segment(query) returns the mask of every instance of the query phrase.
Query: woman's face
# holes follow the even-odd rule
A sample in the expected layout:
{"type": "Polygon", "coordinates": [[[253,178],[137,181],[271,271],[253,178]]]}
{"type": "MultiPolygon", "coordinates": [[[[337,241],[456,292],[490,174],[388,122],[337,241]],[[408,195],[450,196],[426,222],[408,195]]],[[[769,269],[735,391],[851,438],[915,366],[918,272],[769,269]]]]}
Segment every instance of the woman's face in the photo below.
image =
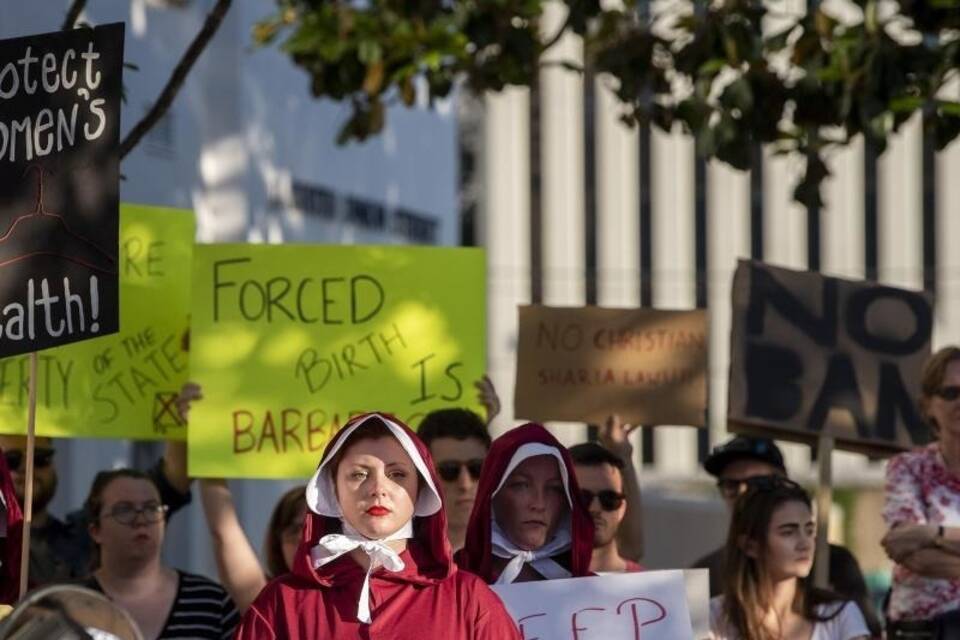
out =
{"type": "Polygon", "coordinates": [[[502,530],[513,543],[524,550],[535,550],[543,546],[552,539],[562,519],[569,507],[556,458],[550,455],[540,455],[525,459],[512,472],[494,498],[493,505],[496,520],[502,530]]]}
{"type": "Polygon", "coordinates": [[[380,539],[395,533],[412,518],[418,493],[419,477],[412,460],[395,437],[386,436],[375,439],[363,439],[347,446],[337,468],[335,481],[338,500],[345,521],[364,536],[371,539],[380,539]]]}
{"type": "Polygon", "coordinates": [[[960,398],[946,399],[943,395],[951,396],[951,389],[955,388],[960,389],[960,361],[952,361],[947,366],[939,388],[940,394],[935,394],[929,399],[928,406],[929,417],[936,422],[939,438],[960,438],[960,398]]]}
{"type": "Polygon", "coordinates": [[[165,525],[160,497],[154,483],[141,478],[119,477],[110,482],[103,490],[102,497],[103,505],[97,521],[90,526],[91,537],[101,546],[102,555],[121,562],[139,564],[156,559],[160,554],[164,536],[165,525]]]}
{"type": "Polygon", "coordinates": [[[777,581],[795,577],[800,578],[805,577],[810,573],[813,563],[815,546],[816,528],[811,509],[802,501],[791,501],[782,504],[774,510],[767,533],[766,565],[773,581],[777,581]]]}

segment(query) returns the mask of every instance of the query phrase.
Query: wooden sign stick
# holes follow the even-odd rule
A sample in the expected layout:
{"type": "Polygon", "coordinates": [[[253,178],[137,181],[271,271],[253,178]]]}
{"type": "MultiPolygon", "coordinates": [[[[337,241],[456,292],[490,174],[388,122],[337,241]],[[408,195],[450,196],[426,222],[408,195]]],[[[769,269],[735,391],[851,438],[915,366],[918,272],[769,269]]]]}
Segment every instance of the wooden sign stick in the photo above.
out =
{"type": "Polygon", "coordinates": [[[832,457],[835,441],[832,436],[821,433],[818,439],[817,459],[818,467],[818,483],[816,495],[817,515],[817,530],[814,575],[814,583],[817,587],[825,589],[829,587],[829,547],[828,538],[830,518],[832,503],[832,457]]]}
{"type": "Polygon", "coordinates": [[[37,389],[38,352],[30,352],[29,396],[27,434],[26,462],[23,512],[24,513],[20,575],[20,598],[23,598],[27,590],[28,580],[31,532],[34,473],[35,429],[37,389]]]}

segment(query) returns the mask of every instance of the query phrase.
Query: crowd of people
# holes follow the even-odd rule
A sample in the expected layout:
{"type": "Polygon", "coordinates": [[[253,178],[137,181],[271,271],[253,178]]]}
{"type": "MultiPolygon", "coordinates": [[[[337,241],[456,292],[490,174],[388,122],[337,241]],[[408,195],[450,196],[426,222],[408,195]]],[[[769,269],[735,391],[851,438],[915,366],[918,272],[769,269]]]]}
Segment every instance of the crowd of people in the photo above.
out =
{"type": "MultiPolygon", "coordinates": [[[[371,413],[352,418],[330,441],[309,481],[285,493],[272,510],[262,562],[242,527],[226,481],[202,479],[198,488],[218,568],[218,582],[164,565],[161,554],[167,520],[192,499],[183,443],[169,442],[161,459],[146,472],[123,468],[97,474],[84,507],[60,520],[46,510],[57,487],[54,447],[48,438],[37,438],[29,567],[30,588],[67,581],[99,591],[130,614],[147,639],[475,638],[481,640],[521,638],[520,632],[490,585],[643,571],[641,492],[629,436],[633,428],[613,416],[598,428],[598,440],[566,448],[543,426],[529,422],[492,440],[488,426],[500,407],[488,379],[478,383],[486,419],[466,409],[444,409],[427,415],[416,431],[389,414],[371,413]]],[[[960,637],[960,348],[948,347],[933,355],[924,372],[920,407],[934,434],[931,445],[892,457],[887,466],[884,549],[894,564],[892,587],[880,612],[873,609],[856,557],[843,547],[829,546],[829,589],[816,588],[811,576],[816,550],[816,521],[809,493],[789,478],[782,453],[771,439],[739,436],[714,449],[704,462],[731,514],[726,545],[692,564],[710,571],[710,639],[715,640],[948,640],[960,637]]],[[[25,443],[23,437],[1,436],[0,503],[4,513],[1,597],[11,605],[16,598],[17,524],[25,491],[25,443]]],[[[200,387],[186,385],[177,404],[186,418],[192,403],[203,401],[200,387]]]]}

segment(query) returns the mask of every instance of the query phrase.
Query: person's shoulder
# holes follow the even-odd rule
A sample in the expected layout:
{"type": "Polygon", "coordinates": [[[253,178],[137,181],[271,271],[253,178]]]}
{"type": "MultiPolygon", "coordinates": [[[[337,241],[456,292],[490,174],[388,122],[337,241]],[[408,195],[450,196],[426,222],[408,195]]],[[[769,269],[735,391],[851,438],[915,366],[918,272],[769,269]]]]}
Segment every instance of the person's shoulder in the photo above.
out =
{"type": "Polygon", "coordinates": [[[935,442],[919,447],[908,451],[902,452],[891,457],[888,462],[888,469],[911,468],[933,464],[937,463],[939,450],[937,443],[935,442]]]}
{"type": "Polygon", "coordinates": [[[723,561],[723,556],[724,548],[721,547],[705,555],[691,565],[691,568],[712,568],[723,561]]]}
{"type": "Polygon", "coordinates": [[[837,600],[817,605],[816,609],[817,615],[824,619],[822,623],[828,632],[828,638],[836,637],[829,634],[835,631],[838,633],[843,632],[845,636],[837,636],[841,640],[845,640],[849,637],[858,637],[870,634],[865,618],[858,604],[852,600],[837,600]]]}

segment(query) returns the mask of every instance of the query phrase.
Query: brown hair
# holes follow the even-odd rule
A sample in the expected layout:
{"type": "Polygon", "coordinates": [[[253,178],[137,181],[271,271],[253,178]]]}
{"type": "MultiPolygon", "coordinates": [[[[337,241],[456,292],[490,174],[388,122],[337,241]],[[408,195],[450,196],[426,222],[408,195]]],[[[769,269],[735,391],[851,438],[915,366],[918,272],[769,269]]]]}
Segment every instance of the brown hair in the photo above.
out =
{"type": "Polygon", "coordinates": [[[282,495],[273,509],[268,526],[264,543],[267,574],[271,579],[289,572],[291,568],[286,565],[283,554],[283,535],[294,523],[301,511],[306,509],[305,491],[307,486],[301,485],[290,489],[282,495]]]}
{"type": "Polygon", "coordinates": [[[947,367],[954,361],[960,361],[960,347],[954,346],[948,346],[942,348],[929,358],[924,367],[921,378],[921,396],[919,402],[920,413],[931,428],[936,437],[940,428],[929,412],[930,401],[941,387],[945,376],[947,367]]]}
{"type": "MultiPolygon", "coordinates": [[[[739,497],[735,504],[725,551],[724,572],[724,614],[738,636],[747,640],[777,640],[763,624],[763,614],[771,607],[771,595],[766,577],[768,570],[766,564],[769,526],[774,513],[781,505],[791,502],[800,502],[812,509],[810,497],[804,489],[792,481],[778,477],[769,477],[764,480],[750,483],[746,492],[739,497]],[[753,556],[747,553],[744,547],[749,543],[756,545],[757,553],[753,556]]],[[[840,608],[825,617],[816,611],[819,605],[840,600],[836,595],[813,587],[810,576],[799,579],[792,610],[813,622],[829,620],[839,614],[840,608]]]]}
{"type": "MultiPolygon", "coordinates": [[[[84,503],[84,511],[90,525],[100,525],[100,515],[104,505],[103,496],[107,487],[114,481],[121,478],[129,478],[148,482],[156,490],[159,497],[159,489],[151,476],[139,470],[130,468],[120,468],[116,469],[98,472],[94,479],[89,493],[84,503]]],[[[93,550],[91,556],[91,571],[100,567],[100,545],[91,540],[93,550]]]]}

